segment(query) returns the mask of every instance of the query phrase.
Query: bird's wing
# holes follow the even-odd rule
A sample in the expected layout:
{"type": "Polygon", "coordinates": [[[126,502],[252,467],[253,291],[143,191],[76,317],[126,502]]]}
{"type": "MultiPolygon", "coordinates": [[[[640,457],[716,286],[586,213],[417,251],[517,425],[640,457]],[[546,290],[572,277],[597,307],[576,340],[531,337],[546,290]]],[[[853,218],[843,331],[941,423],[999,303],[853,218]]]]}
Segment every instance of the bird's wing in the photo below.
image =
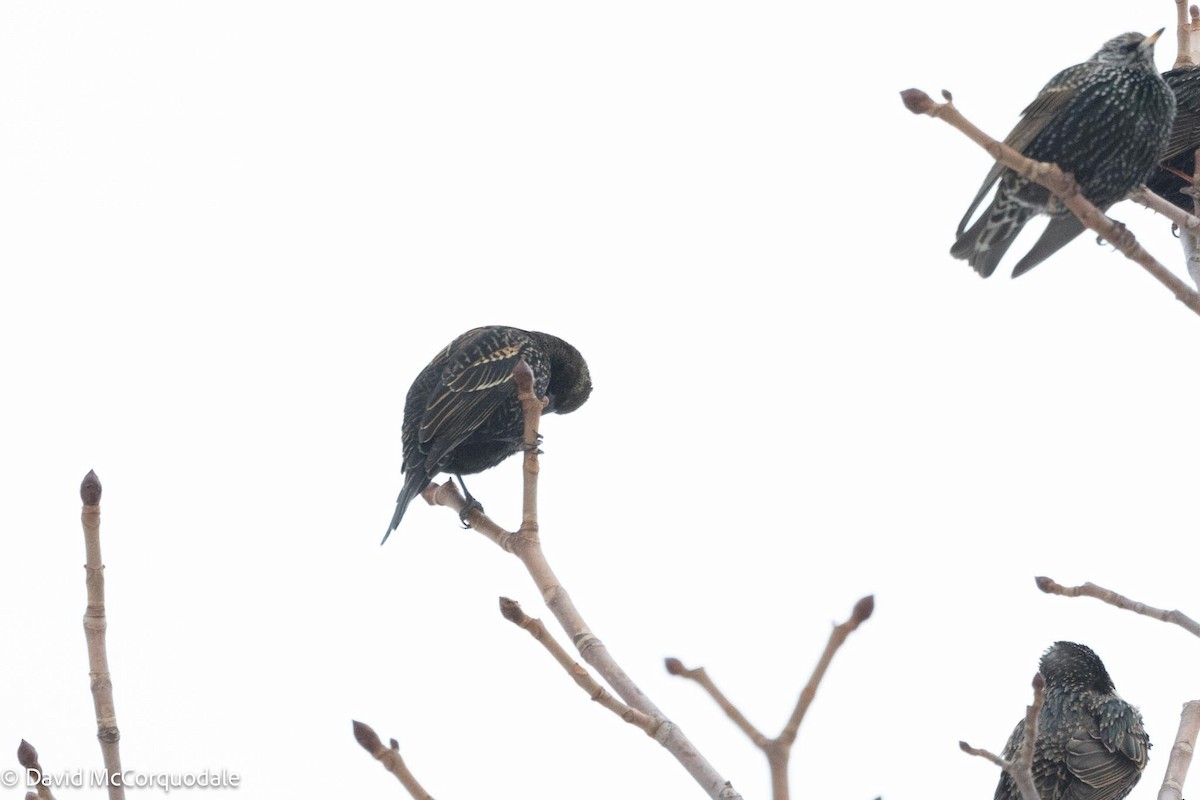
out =
{"type": "Polygon", "coordinates": [[[458,354],[443,372],[440,383],[430,396],[419,430],[420,447],[426,451],[426,462],[433,468],[450,452],[484,424],[489,417],[509,396],[504,385],[512,383],[512,371],[528,342],[522,339],[487,336],[456,343],[458,354]]]}
{"type": "MultiPolygon", "coordinates": [[[[1059,73],[1042,89],[1037,98],[1022,111],[1022,118],[1005,139],[1003,143],[1023,154],[1026,147],[1057,113],[1078,87],[1076,72],[1082,65],[1076,65],[1059,73]]],[[[961,237],[977,207],[1006,169],[1000,162],[993,165],[959,225],[956,235],[961,237]]]]}
{"type": "Polygon", "coordinates": [[[1188,152],[1194,152],[1200,145],[1200,102],[1197,102],[1197,88],[1200,88],[1200,69],[1188,68],[1164,73],[1164,77],[1175,93],[1178,103],[1176,117],[1166,147],[1159,159],[1160,163],[1188,152]]]}
{"type": "Polygon", "coordinates": [[[1067,743],[1066,763],[1069,770],[1078,780],[1068,792],[1064,800],[1119,800],[1126,795],[1137,781],[1147,761],[1149,742],[1137,713],[1122,700],[1115,698],[1098,706],[1095,712],[1096,723],[1087,731],[1073,736],[1067,743]]]}

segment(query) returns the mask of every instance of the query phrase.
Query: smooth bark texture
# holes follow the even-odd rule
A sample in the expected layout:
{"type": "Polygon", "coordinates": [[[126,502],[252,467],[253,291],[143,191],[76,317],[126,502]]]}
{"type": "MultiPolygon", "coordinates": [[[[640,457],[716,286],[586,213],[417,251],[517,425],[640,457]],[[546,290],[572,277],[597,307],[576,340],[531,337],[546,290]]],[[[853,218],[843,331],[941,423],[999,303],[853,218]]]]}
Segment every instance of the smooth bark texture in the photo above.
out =
{"type": "Polygon", "coordinates": [[[1170,755],[1163,782],[1158,795],[1158,800],[1183,800],[1183,787],[1193,756],[1197,737],[1200,732],[1200,700],[1193,700],[1184,704],[1181,714],[1180,725],[1170,755]]]}
{"type": "Polygon", "coordinates": [[[1042,592],[1069,597],[1086,596],[1101,600],[1111,605],[1162,621],[1178,625],[1196,636],[1200,636],[1200,624],[1178,610],[1169,610],[1159,609],[1131,599],[1105,588],[1089,582],[1078,586],[1065,587],[1047,577],[1040,576],[1034,579],[1038,587],[1042,592]]]}
{"type": "Polygon", "coordinates": [[[82,520],[86,553],[86,581],[88,601],[83,621],[87,643],[92,691],[97,723],[97,733],[108,778],[107,790],[110,800],[125,800],[125,790],[119,779],[115,782],[111,779],[122,772],[119,748],[120,734],[116,719],[112,684],[106,649],[106,631],[107,625],[104,588],[104,566],[102,562],[99,533],[101,485],[94,471],[89,471],[81,486],[81,497],[83,501],[82,520]]]}

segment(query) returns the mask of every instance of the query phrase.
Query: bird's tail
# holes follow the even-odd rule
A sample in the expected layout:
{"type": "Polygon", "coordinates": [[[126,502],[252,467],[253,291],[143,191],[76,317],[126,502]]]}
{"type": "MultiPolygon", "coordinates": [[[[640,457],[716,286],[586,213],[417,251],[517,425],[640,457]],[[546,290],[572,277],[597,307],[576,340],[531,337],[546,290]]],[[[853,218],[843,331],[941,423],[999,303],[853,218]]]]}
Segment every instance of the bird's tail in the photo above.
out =
{"type": "Polygon", "coordinates": [[[965,233],[960,236],[950,250],[952,257],[966,260],[982,277],[987,278],[993,273],[1006,252],[1032,214],[1024,207],[1014,202],[1003,202],[998,198],[965,233]]]}
{"type": "Polygon", "coordinates": [[[420,469],[413,469],[406,474],[404,486],[398,496],[395,511],[389,527],[381,541],[381,545],[386,542],[391,533],[398,527],[410,502],[423,491],[430,481],[429,477],[420,469]]]}
{"type": "Polygon", "coordinates": [[[1028,271],[1070,242],[1084,230],[1084,225],[1072,212],[1053,219],[1030,251],[1018,262],[1011,276],[1015,278],[1028,271]]]}

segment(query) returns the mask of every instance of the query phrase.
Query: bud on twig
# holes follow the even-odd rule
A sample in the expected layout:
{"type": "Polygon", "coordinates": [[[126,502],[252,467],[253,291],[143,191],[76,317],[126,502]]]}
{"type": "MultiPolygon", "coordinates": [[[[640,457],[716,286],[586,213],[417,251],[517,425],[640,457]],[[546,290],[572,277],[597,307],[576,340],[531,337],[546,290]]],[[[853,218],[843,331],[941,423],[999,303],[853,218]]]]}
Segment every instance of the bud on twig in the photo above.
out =
{"type": "Polygon", "coordinates": [[[98,505],[101,498],[102,486],[94,470],[90,470],[84,478],[81,484],[80,491],[80,495],[82,500],[85,505],[98,505]]]}

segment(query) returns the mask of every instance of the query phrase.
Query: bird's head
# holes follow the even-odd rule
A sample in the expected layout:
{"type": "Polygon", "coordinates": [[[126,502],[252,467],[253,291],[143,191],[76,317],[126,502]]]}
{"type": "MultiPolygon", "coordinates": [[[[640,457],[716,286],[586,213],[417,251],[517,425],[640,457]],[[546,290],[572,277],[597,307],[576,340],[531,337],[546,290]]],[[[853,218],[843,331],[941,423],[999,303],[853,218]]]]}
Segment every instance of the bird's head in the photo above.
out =
{"type": "Polygon", "coordinates": [[[543,348],[550,358],[550,378],[547,390],[549,404],[543,413],[565,414],[576,410],[586,402],[592,390],[592,384],[587,363],[577,349],[563,340],[552,335],[538,332],[536,336],[540,339],[543,348]]]}
{"type": "Polygon", "coordinates": [[[1089,647],[1072,642],[1060,641],[1051,646],[1042,656],[1040,664],[1040,671],[1050,688],[1069,689],[1089,689],[1109,694],[1114,691],[1113,683],[1101,660],[1089,647]]]}
{"type": "Polygon", "coordinates": [[[1135,67],[1147,69],[1157,74],[1157,70],[1154,63],[1154,45],[1165,29],[1160,29],[1149,36],[1134,32],[1125,33],[1107,41],[1091,60],[1097,62],[1119,66],[1135,67]]]}

